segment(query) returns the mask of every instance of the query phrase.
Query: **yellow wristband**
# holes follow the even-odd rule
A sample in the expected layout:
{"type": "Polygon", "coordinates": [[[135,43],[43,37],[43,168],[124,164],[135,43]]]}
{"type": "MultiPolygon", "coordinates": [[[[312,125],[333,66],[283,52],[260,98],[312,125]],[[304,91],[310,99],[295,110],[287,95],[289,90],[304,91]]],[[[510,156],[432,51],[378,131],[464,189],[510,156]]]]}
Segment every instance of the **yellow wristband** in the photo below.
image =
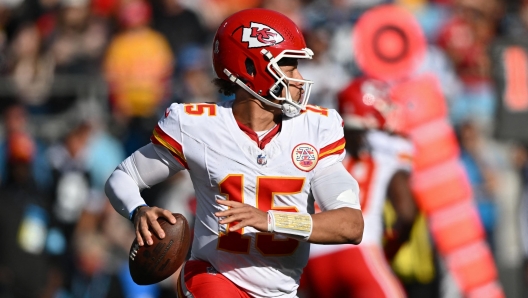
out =
{"type": "Polygon", "coordinates": [[[307,213],[287,212],[278,211],[272,210],[268,210],[268,231],[273,232],[286,234],[294,236],[300,236],[304,240],[308,240],[311,234],[312,230],[312,219],[311,215],[307,213]]]}

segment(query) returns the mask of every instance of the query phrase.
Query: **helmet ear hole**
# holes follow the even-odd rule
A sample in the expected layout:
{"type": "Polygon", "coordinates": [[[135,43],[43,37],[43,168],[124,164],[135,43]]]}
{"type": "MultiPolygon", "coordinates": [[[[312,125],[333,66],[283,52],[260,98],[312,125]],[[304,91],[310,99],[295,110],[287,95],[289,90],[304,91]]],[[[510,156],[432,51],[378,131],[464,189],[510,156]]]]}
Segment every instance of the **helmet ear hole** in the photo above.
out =
{"type": "Polygon", "coordinates": [[[276,97],[280,97],[283,89],[283,85],[282,84],[278,84],[280,85],[277,85],[274,89],[270,90],[276,97]]]}
{"type": "Polygon", "coordinates": [[[248,58],[246,58],[245,63],[246,71],[248,74],[249,75],[253,77],[256,75],[256,68],[254,63],[252,59],[248,58]]]}

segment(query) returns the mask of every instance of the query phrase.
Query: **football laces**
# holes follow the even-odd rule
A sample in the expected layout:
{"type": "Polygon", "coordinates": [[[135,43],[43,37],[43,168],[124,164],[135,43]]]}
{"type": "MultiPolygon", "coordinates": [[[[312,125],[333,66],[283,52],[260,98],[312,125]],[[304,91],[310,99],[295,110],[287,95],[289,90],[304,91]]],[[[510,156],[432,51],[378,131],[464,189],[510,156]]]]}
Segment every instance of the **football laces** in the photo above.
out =
{"type": "Polygon", "coordinates": [[[130,253],[129,257],[133,262],[137,254],[139,247],[140,246],[136,243],[135,243],[130,253]]]}

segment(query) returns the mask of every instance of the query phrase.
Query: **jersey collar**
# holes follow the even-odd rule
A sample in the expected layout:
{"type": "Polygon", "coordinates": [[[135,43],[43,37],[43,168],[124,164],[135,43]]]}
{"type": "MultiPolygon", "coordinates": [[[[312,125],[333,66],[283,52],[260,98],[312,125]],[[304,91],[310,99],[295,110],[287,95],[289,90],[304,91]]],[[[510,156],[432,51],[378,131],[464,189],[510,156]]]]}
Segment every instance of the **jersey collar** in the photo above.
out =
{"type": "Polygon", "coordinates": [[[262,140],[259,140],[258,136],[255,131],[254,131],[250,128],[247,126],[236,120],[237,123],[240,129],[245,133],[254,141],[255,141],[260,149],[264,149],[264,148],[278,133],[281,129],[282,125],[282,121],[275,126],[270,132],[266,134],[262,140]]]}

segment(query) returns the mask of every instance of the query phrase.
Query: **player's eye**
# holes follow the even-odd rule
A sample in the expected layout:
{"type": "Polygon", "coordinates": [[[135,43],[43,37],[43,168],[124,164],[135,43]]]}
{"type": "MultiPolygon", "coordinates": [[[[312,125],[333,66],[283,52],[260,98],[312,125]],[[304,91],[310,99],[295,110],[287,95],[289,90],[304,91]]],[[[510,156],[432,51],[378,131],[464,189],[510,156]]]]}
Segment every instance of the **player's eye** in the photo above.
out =
{"type": "Polygon", "coordinates": [[[282,71],[286,74],[292,74],[296,68],[294,67],[289,67],[291,66],[287,67],[282,71]]]}

